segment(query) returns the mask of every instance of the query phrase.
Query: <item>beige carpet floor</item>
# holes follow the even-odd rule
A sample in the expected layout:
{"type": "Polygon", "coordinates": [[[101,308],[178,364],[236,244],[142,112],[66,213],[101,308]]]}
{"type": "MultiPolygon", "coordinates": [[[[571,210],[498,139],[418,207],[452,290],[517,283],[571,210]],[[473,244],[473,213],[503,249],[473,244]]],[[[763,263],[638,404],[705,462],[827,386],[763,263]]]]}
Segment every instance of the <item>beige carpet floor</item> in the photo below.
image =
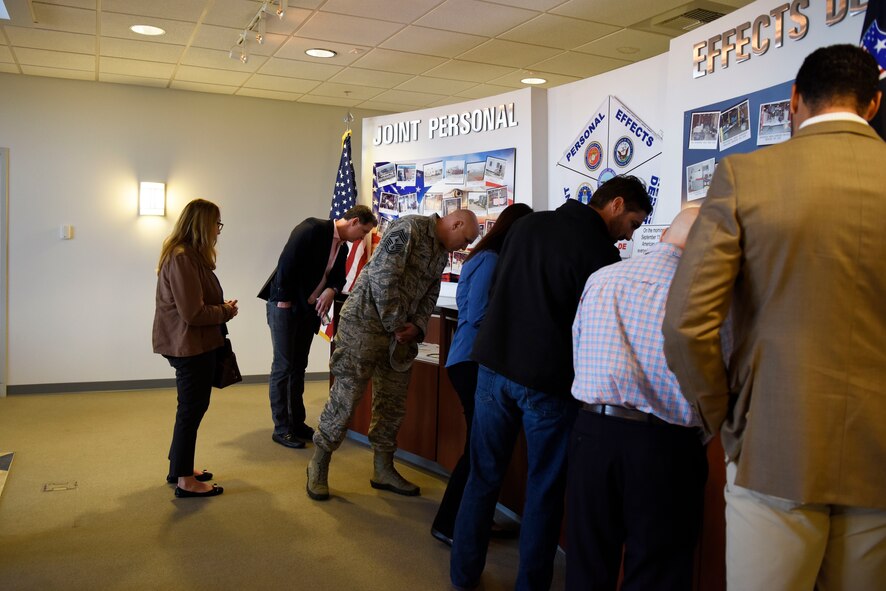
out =
{"type": "MultiPolygon", "coordinates": [[[[400,472],[423,487],[421,497],[407,498],[370,488],[372,453],[362,444],[348,440],[334,456],[330,472],[331,501],[314,503],[305,494],[305,467],[312,450],[290,450],[272,442],[266,385],[237,385],[215,393],[198,435],[197,465],[212,470],[226,493],[213,499],[174,499],[172,487],[163,481],[169,467],[166,459],[175,409],[173,389],[0,397],[0,449],[16,455],[0,500],[0,590],[208,590],[259,589],[400,591],[449,589],[449,551],[428,533],[446,482],[443,478],[399,462],[400,472]]],[[[518,560],[517,541],[492,541],[482,589],[493,591],[512,589],[518,560]]],[[[309,424],[314,424],[327,394],[326,382],[315,382],[306,391],[309,424]]],[[[563,588],[564,559],[559,555],[553,589],[563,588]]]]}

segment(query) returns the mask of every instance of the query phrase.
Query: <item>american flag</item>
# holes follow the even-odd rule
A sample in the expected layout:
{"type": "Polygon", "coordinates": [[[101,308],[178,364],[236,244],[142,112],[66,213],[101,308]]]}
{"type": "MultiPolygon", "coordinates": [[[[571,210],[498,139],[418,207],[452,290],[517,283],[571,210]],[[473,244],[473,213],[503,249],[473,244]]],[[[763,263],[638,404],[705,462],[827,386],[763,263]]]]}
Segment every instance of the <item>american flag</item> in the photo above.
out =
{"type": "MultiPolygon", "coordinates": [[[[351,130],[347,130],[342,137],[342,150],[331,203],[329,218],[333,220],[340,219],[348,210],[356,205],[357,197],[357,190],[351,152],[351,130]]],[[[361,241],[351,245],[346,264],[346,281],[343,292],[349,292],[352,287],[357,276],[367,261],[365,241],[361,241]]],[[[331,339],[333,331],[333,323],[332,322],[321,328],[320,333],[331,339]]],[[[332,309],[328,315],[332,318],[332,309]]]]}
{"type": "MultiPolygon", "coordinates": [[[[862,28],[861,46],[865,48],[878,62],[880,70],[880,90],[886,94],[886,0],[869,0],[864,22],[862,28]]],[[[886,107],[882,106],[878,113],[870,123],[880,136],[886,139],[886,107]]]]}

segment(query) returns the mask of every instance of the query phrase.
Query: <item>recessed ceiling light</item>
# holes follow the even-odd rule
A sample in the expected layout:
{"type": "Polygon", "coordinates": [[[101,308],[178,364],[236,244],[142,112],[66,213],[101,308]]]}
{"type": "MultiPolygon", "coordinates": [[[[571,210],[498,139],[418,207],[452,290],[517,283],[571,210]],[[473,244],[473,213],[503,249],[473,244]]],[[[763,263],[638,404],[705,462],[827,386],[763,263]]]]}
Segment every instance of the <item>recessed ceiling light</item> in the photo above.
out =
{"type": "Polygon", "coordinates": [[[158,27],[147,25],[132,25],[130,28],[131,31],[137,34],[149,36],[155,36],[164,35],[166,31],[163,29],[158,27]]]}
{"type": "Polygon", "coordinates": [[[331,58],[336,56],[337,54],[335,51],[327,49],[317,48],[306,49],[305,54],[306,54],[312,57],[321,58],[331,58]]]}
{"type": "Polygon", "coordinates": [[[528,77],[521,80],[522,83],[529,85],[537,85],[546,83],[547,81],[546,79],[538,77],[528,77]]]}
{"type": "Polygon", "coordinates": [[[623,54],[633,54],[639,52],[640,50],[639,48],[628,46],[624,46],[616,48],[617,51],[623,54]]]}

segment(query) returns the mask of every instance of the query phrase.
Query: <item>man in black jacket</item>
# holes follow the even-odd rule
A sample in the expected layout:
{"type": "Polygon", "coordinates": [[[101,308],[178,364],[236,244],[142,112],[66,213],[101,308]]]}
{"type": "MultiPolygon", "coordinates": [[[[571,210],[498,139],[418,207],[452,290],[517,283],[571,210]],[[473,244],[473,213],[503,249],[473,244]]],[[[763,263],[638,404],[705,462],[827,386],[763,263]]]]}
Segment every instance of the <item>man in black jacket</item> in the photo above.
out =
{"type": "Polygon", "coordinates": [[[572,360],[572,324],[585,282],[593,271],[621,260],[614,241],[630,238],[653,208],[643,183],[635,177],[616,177],[603,184],[593,195],[589,207],[571,199],[554,211],[533,213],[515,222],[501,250],[486,315],[475,342],[472,358],[480,364],[470,451],[472,469],[456,521],[451,559],[451,582],[460,589],[476,587],[485,564],[489,532],[501,484],[521,425],[527,439],[528,477],[520,540],[520,561],[516,590],[546,590],[550,587],[564,501],[567,442],[578,405],[570,393],[574,375],[572,360]]]}
{"type": "Polygon", "coordinates": [[[363,239],[378,222],[368,206],[358,205],[349,210],[338,221],[308,218],[294,228],[279,258],[278,265],[257,296],[267,301],[267,320],[270,328],[273,350],[273,358],[269,382],[269,397],[274,424],[273,441],[290,448],[303,448],[313,435],[313,429],[305,424],[306,413],[303,401],[304,379],[311,344],[323,317],[329,310],[335,296],[344,286],[347,249],[340,248],[343,242],[355,242],[363,239]]]}

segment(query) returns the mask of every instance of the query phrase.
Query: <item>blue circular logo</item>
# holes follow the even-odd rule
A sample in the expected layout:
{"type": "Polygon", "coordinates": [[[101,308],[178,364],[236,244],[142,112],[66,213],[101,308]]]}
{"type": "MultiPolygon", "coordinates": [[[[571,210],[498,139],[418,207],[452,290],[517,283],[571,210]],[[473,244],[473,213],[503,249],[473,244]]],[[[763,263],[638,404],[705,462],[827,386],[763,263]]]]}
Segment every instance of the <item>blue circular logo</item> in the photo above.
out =
{"type": "Polygon", "coordinates": [[[603,156],[603,149],[600,143],[595,141],[589,143],[585,153],[585,164],[589,170],[594,171],[601,165],[603,156]]]}
{"type": "Polygon", "coordinates": [[[631,139],[626,136],[624,136],[616,142],[613,152],[613,156],[615,161],[618,166],[623,167],[627,166],[633,157],[634,149],[631,139]]]}
{"type": "Polygon", "coordinates": [[[593,193],[592,187],[587,183],[581,183],[578,187],[576,193],[576,200],[584,204],[589,204],[591,198],[593,193]]]}
{"type": "Polygon", "coordinates": [[[611,168],[607,168],[603,170],[598,179],[598,188],[606,182],[611,179],[617,176],[616,171],[611,168]]]}

